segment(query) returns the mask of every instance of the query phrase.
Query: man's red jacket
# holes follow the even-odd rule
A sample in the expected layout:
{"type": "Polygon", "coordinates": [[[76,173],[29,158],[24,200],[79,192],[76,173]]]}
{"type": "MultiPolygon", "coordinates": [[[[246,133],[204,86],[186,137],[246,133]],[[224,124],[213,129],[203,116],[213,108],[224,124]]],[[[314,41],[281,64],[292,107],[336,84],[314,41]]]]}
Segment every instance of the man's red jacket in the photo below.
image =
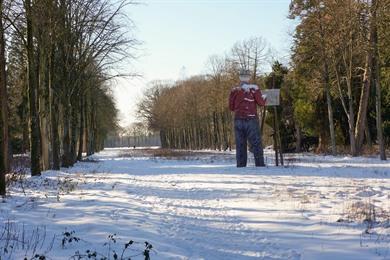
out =
{"type": "Polygon", "coordinates": [[[266,105],[266,100],[263,98],[259,88],[257,85],[253,85],[242,83],[241,86],[233,88],[230,94],[229,103],[229,109],[235,113],[235,119],[245,119],[258,118],[257,111],[257,105],[262,106],[266,105]]]}

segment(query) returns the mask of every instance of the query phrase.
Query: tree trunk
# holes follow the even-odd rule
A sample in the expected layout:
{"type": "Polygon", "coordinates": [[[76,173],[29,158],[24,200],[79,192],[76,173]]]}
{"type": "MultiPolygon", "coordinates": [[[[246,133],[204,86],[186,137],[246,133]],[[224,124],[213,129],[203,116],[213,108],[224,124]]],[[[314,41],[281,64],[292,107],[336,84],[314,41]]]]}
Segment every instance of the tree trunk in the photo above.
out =
{"type": "Polygon", "coordinates": [[[50,127],[52,143],[51,141],[52,163],[51,168],[54,170],[60,170],[61,159],[60,156],[60,143],[59,126],[58,128],[59,122],[59,102],[58,93],[56,89],[56,83],[57,85],[55,74],[55,67],[54,46],[52,45],[51,49],[49,67],[49,87],[50,109],[51,129],[50,127]]]}
{"type": "Polygon", "coordinates": [[[89,119],[88,117],[89,126],[86,127],[88,143],[87,150],[87,156],[89,156],[95,153],[96,143],[96,126],[95,117],[96,119],[95,112],[96,109],[92,108],[95,107],[93,100],[90,100],[88,107],[89,107],[88,110],[89,119]]]}
{"type": "MultiPolygon", "coordinates": [[[[350,80],[348,86],[348,96],[349,118],[348,116],[349,130],[350,143],[351,155],[353,156],[357,156],[356,141],[354,130],[356,126],[355,125],[355,114],[353,98],[352,89],[352,76],[350,76],[350,80]]],[[[350,72],[350,75],[352,75],[352,72],[350,72]]]]}
{"type": "Polygon", "coordinates": [[[375,87],[376,93],[376,117],[377,137],[379,146],[380,160],[386,160],[385,145],[384,143],[383,132],[382,114],[381,107],[381,98],[380,75],[380,69],[379,58],[378,43],[377,20],[377,14],[378,4],[379,0],[372,0],[371,24],[371,35],[370,44],[373,51],[373,63],[372,61],[373,69],[373,83],[375,87]]]}
{"type": "Polygon", "coordinates": [[[9,148],[9,138],[8,115],[8,98],[6,78],[6,68],[5,45],[4,33],[3,20],[3,0],[0,0],[0,16],[1,14],[0,21],[0,94],[1,98],[0,107],[2,120],[2,127],[0,131],[2,131],[1,145],[0,148],[2,151],[2,158],[1,158],[4,168],[4,172],[10,172],[9,148]]]}
{"type": "MultiPolygon", "coordinates": [[[[0,196],[5,196],[6,194],[6,182],[5,175],[6,173],[4,165],[4,154],[3,149],[0,149],[0,196]]],[[[3,131],[0,131],[0,145],[3,145],[3,131]]],[[[3,126],[2,119],[0,121],[0,130],[2,130],[3,126]]],[[[2,96],[0,96],[0,99],[2,99],[2,96]]]]}
{"type": "Polygon", "coordinates": [[[320,153],[328,152],[329,138],[329,133],[330,132],[325,129],[329,129],[328,124],[328,120],[326,119],[328,114],[326,110],[326,98],[324,95],[317,100],[316,107],[316,113],[318,116],[318,122],[317,129],[319,137],[319,143],[317,148],[317,152],[320,153]]]}
{"type": "Polygon", "coordinates": [[[349,131],[350,143],[351,155],[353,156],[357,156],[356,144],[356,140],[354,132],[355,127],[354,122],[354,117],[353,102],[351,99],[349,105],[350,106],[349,113],[349,131]]]}
{"type": "Polygon", "coordinates": [[[97,131],[96,114],[96,103],[94,102],[92,102],[92,111],[91,124],[92,128],[91,135],[91,154],[93,154],[96,152],[97,142],[98,140],[97,135],[97,131]]]}
{"type": "Polygon", "coordinates": [[[78,100],[76,97],[76,99],[72,106],[71,128],[71,146],[70,153],[71,165],[73,166],[77,159],[77,136],[78,114],[78,100]]]}
{"type": "Polygon", "coordinates": [[[380,159],[383,160],[387,160],[386,156],[384,140],[383,133],[382,113],[381,110],[381,91],[379,81],[379,76],[377,76],[375,80],[376,90],[376,111],[377,119],[376,117],[377,132],[377,136],[379,147],[380,159]]]}
{"type": "Polygon", "coordinates": [[[52,144],[51,142],[52,148],[52,169],[56,170],[60,170],[61,159],[60,158],[60,140],[58,124],[59,124],[59,108],[58,103],[59,101],[54,89],[52,89],[51,92],[51,107],[50,111],[51,115],[51,128],[52,144]]]}
{"type": "Polygon", "coordinates": [[[213,149],[216,150],[217,150],[218,144],[218,130],[217,113],[215,112],[213,112],[213,149]]]}
{"type": "Polygon", "coordinates": [[[296,136],[296,152],[299,153],[301,152],[302,140],[302,132],[300,127],[297,122],[296,124],[295,122],[296,136]]]}
{"type": "Polygon", "coordinates": [[[318,12],[319,16],[319,27],[322,41],[321,44],[321,55],[323,65],[322,76],[324,90],[326,97],[327,108],[329,125],[329,130],[331,142],[332,155],[336,155],[337,151],[336,150],[336,143],[334,125],[333,111],[331,97],[330,89],[329,74],[329,70],[328,55],[326,51],[327,45],[325,41],[326,35],[327,37],[326,32],[322,22],[323,20],[321,13],[322,12],[318,12]]]}
{"type": "Polygon", "coordinates": [[[41,29],[38,29],[39,38],[38,43],[38,60],[37,64],[39,64],[37,71],[38,81],[39,95],[38,99],[39,105],[39,112],[41,140],[41,164],[42,170],[48,170],[50,167],[50,162],[49,157],[50,151],[49,149],[50,145],[49,122],[50,124],[49,115],[49,104],[47,104],[48,100],[49,93],[48,86],[49,88],[48,71],[48,62],[47,55],[44,51],[45,40],[43,40],[43,33],[41,29]]]}
{"type": "MultiPolygon", "coordinates": [[[[0,149],[0,196],[5,196],[6,194],[6,180],[5,176],[6,174],[6,170],[4,164],[4,153],[3,149],[0,149]]],[[[1,116],[0,118],[0,145],[2,148],[3,144],[3,120],[1,116]]],[[[3,96],[0,96],[0,100],[2,100],[3,96]]],[[[1,6],[2,4],[2,3],[0,4],[1,6]]],[[[0,1],[2,2],[1,0],[0,1]]]]}
{"type": "MultiPolygon", "coordinates": [[[[49,121],[47,117],[48,116],[45,110],[42,110],[40,114],[40,118],[41,138],[41,152],[42,150],[41,162],[42,170],[47,170],[50,168],[49,151],[50,144],[48,127],[49,125],[49,121]]],[[[42,98],[40,98],[40,104],[44,107],[45,107],[44,102],[45,104],[46,100],[42,100],[42,98]]],[[[45,109],[47,108],[42,108],[45,109]]]]}
{"type": "Polygon", "coordinates": [[[64,98],[66,99],[63,106],[64,107],[63,118],[63,151],[62,166],[65,167],[70,167],[72,163],[71,162],[71,153],[70,149],[71,149],[70,131],[70,127],[71,107],[70,101],[68,98],[64,98]]]}
{"type": "Polygon", "coordinates": [[[80,104],[80,120],[79,139],[79,146],[78,151],[77,160],[80,161],[82,160],[82,156],[84,144],[84,120],[85,110],[84,97],[81,97],[80,104]]]}
{"type": "Polygon", "coordinates": [[[365,136],[368,147],[372,148],[372,140],[371,135],[369,130],[368,119],[369,118],[366,118],[365,125],[365,136]]]}
{"type": "Polygon", "coordinates": [[[377,1],[373,0],[370,7],[369,32],[369,44],[366,56],[365,71],[363,81],[359,106],[359,110],[357,119],[357,123],[355,133],[357,144],[357,150],[359,154],[362,152],[364,137],[365,124],[367,116],[367,112],[370,90],[372,84],[374,80],[373,70],[374,62],[374,50],[376,33],[376,2],[377,1]]]}
{"type": "Polygon", "coordinates": [[[332,104],[330,91],[329,80],[329,71],[327,62],[325,60],[324,65],[324,69],[323,73],[324,84],[326,96],[328,113],[329,126],[331,142],[332,155],[336,155],[337,151],[336,150],[336,143],[335,134],[334,121],[332,104]]]}
{"type": "Polygon", "coordinates": [[[92,149],[92,125],[92,115],[90,107],[90,96],[89,92],[87,92],[86,99],[86,104],[85,111],[86,109],[86,114],[85,123],[86,121],[85,128],[85,136],[86,148],[87,156],[89,156],[93,154],[92,149]]]}
{"type": "Polygon", "coordinates": [[[0,196],[6,196],[6,181],[5,177],[6,171],[5,161],[6,162],[7,148],[8,146],[6,142],[4,142],[6,138],[4,138],[8,132],[6,126],[8,121],[7,117],[7,96],[5,66],[5,43],[4,39],[3,16],[3,0],[0,0],[0,196]]]}
{"type": "Polygon", "coordinates": [[[33,30],[32,19],[31,2],[30,0],[26,0],[25,3],[27,26],[27,46],[28,68],[29,107],[30,113],[30,142],[31,164],[31,175],[36,176],[41,175],[40,160],[40,140],[39,117],[37,99],[38,86],[36,77],[36,73],[34,61],[35,61],[33,39],[33,30]]]}
{"type": "Polygon", "coordinates": [[[365,124],[367,113],[368,102],[369,96],[369,92],[371,84],[370,80],[372,76],[371,77],[372,71],[371,73],[372,67],[371,63],[372,58],[371,51],[368,51],[365,70],[363,81],[363,86],[361,92],[360,100],[359,105],[359,109],[357,118],[357,122],[355,131],[356,145],[357,153],[361,155],[363,145],[364,137],[365,124]]]}

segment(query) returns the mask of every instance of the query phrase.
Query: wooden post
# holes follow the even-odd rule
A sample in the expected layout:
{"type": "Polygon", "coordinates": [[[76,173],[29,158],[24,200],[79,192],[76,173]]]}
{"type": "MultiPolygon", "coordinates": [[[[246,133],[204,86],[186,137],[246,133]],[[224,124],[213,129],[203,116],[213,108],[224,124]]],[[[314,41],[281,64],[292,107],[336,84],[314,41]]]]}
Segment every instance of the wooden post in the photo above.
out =
{"type": "Polygon", "coordinates": [[[275,116],[275,120],[276,124],[275,125],[276,129],[275,130],[276,138],[278,145],[278,151],[280,158],[280,162],[282,166],[284,165],[284,161],[283,157],[281,141],[280,130],[280,122],[278,118],[278,113],[277,108],[278,107],[274,106],[275,116]]]}
{"type": "MultiPolygon", "coordinates": [[[[274,105],[273,108],[274,108],[274,112],[273,133],[274,146],[275,154],[275,158],[276,166],[279,166],[279,155],[280,157],[280,161],[281,165],[284,165],[283,155],[282,152],[281,141],[279,125],[280,123],[278,117],[278,113],[276,105],[274,105]]],[[[272,78],[272,89],[275,89],[275,76],[273,73],[272,78]]]]}
{"type": "Polygon", "coordinates": [[[275,105],[274,108],[273,106],[274,110],[273,127],[273,136],[274,146],[275,156],[275,160],[276,166],[279,166],[279,162],[278,149],[277,135],[276,128],[277,130],[276,124],[277,126],[276,122],[277,112],[275,105]]]}

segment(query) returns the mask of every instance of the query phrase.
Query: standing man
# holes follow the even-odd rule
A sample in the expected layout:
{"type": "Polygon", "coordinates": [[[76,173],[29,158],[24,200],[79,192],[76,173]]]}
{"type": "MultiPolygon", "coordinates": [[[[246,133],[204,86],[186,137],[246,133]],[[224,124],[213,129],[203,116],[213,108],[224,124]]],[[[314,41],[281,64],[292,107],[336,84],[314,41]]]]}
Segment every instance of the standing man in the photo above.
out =
{"type": "Polygon", "coordinates": [[[257,112],[257,106],[265,106],[266,102],[266,96],[261,94],[259,87],[257,85],[249,84],[250,78],[251,78],[249,70],[240,70],[240,85],[232,89],[229,100],[229,109],[234,112],[234,125],[236,145],[236,153],[237,167],[246,167],[247,163],[247,142],[249,142],[253,150],[256,168],[257,167],[265,166],[264,162],[263,151],[260,132],[258,115],[257,112]]]}

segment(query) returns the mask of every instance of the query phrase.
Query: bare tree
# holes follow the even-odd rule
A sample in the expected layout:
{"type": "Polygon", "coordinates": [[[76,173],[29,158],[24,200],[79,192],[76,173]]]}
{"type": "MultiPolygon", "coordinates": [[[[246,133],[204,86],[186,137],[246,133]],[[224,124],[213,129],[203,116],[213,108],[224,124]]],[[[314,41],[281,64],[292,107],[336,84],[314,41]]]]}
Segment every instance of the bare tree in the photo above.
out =
{"type": "Polygon", "coordinates": [[[41,168],[40,163],[41,149],[40,144],[41,146],[40,125],[38,107],[38,84],[36,74],[36,64],[35,51],[33,39],[33,18],[32,5],[30,0],[25,0],[24,5],[25,5],[27,26],[27,43],[26,50],[27,48],[28,66],[28,79],[30,120],[30,134],[31,170],[31,175],[34,176],[41,175],[41,168]]]}
{"type": "Polygon", "coordinates": [[[373,51],[373,77],[372,81],[375,88],[376,94],[376,115],[377,137],[379,145],[380,160],[386,160],[386,156],[384,140],[383,134],[382,111],[381,104],[382,100],[381,96],[380,75],[380,64],[379,60],[378,39],[378,32],[377,17],[379,6],[384,1],[376,0],[372,0],[371,7],[371,18],[370,29],[371,33],[370,42],[370,47],[373,51]]]}
{"type": "Polygon", "coordinates": [[[261,37],[256,37],[236,43],[232,49],[232,54],[233,60],[239,64],[241,68],[249,70],[253,73],[252,80],[256,80],[260,74],[262,70],[264,65],[266,64],[269,59],[270,55],[270,50],[267,41],[261,37]]]}
{"type": "Polygon", "coordinates": [[[5,174],[9,170],[7,166],[8,162],[8,117],[7,96],[6,79],[5,66],[6,68],[5,59],[5,43],[4,36],[3,13],[3,0],[0,0],[0,113],[0,174],[0,195],[4,196],[6,192],[5,174]]]}
{"type": "Polygon", "coordinates": [[[355,104],[354,80],[356,69],[356,62],[358,59],[359,54],[355,51],[360,48],[358,45],[357,37],[359,28],[358,17],[356,10],[357,7],[353,0],[349,0],[344,2],[342,6],[335,4],[329,6],[332,14],[332,34],[330,37],[330,44],[329,48],[333,74],[334,74],[337,91],[342,106],[348,121],[349,133],[350,149],[352,156],[357,156],[357,152],[355,132],[356,124],[354,102],[355,104]],[[345,96],[347,96],[347,101],[346,103],[345,96]]]}

